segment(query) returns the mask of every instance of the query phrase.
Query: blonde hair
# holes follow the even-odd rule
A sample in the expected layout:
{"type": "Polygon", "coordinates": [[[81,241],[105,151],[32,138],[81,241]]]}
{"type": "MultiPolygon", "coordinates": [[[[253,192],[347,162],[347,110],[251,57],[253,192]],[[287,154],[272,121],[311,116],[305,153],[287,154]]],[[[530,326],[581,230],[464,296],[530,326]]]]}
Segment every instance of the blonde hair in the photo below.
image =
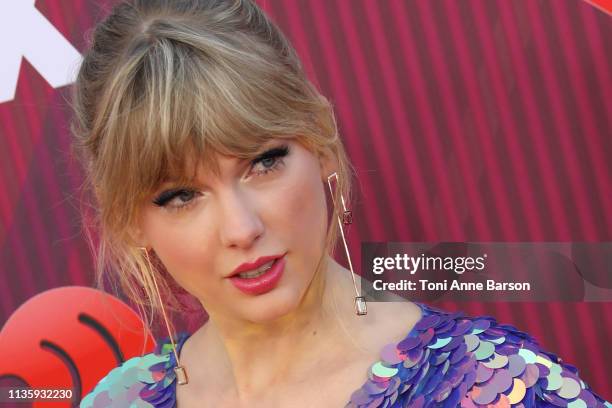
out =
{"type": "MultiPolygon", "coordinates": [[[[273,138],[295,139],[317,155],[328,153],[336,161],[339,180],[335,187],[335,198],[341,194],[349,201],[352,169],[339,136],[332,106],[306,77],[296,52],[285,37],[256,4],[247,0],[133,0],[123,2],[114,7],[109,16],[96,26],[73,88],[74,119],[71,128],[75,139],[74,146],[84,166],[88,191],[92,193],[94,213],[84,215],[85,224],[96,261],[96,286],[104,290],[105,276],[135,303],[149,328],[160,308],[150,277],[142,272],[148,265],[128,232],[130,226],[136,225],[141,205],[154,188],[168,178],[187,181],[192,177],[185,165],[187,156],[196,157],[214,172],[219,172],[214,154],[218,153],[245,158],[252,157],[266,140],[273,138]]],[[[165,306],[171,310],[180,310],[171,278],[160,262],[156,262],[154,271],[165,306]]],[[[325,252],[333,255],[339,233],[337,223],[333,217],[327,232],[325,252]]],[[[340,199],[336,200],[335,214],[342,214],[340,199]]]]}

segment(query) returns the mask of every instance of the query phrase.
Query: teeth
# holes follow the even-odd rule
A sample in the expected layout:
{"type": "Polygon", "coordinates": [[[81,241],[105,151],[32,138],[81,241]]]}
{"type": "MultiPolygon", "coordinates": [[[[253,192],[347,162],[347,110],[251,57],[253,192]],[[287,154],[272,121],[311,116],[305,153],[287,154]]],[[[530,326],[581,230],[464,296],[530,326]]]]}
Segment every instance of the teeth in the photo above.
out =
{"type": "Polygon", "coordinates": [[[274,260],[271,261],[261,266],[255,270],[247,272],[243,272],[238,275],[239,277],[244,278],[254,278],[259,276],[263,274],[271,268],[273,263],[274,263],[274,260]]]}

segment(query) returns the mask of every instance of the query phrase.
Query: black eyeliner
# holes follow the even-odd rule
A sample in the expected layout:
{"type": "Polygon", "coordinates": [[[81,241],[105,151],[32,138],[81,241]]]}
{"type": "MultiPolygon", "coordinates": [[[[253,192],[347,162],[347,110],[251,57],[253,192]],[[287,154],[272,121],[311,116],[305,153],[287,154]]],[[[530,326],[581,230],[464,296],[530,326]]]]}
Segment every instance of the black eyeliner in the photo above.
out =
{"type": "Polygon", "coordinates": [[[184,187],[181,187],[177,188],[165,191],[158,195],[153,201],[154,204],[158,206],[162,207],[168,202],[181,193],[185,191],[188,191],[188,189],[184,187]]]}
{"type": "MultiPolygon", "coordinates": [[[[264,160],[271,158],[281,158],[287,156],[289,153],[289,148],[286,144],[281,146],[272,148],[262,153],[256,157],[252,161],[252,166],[264,160]]],[[[177,188],[171,189],[163,192],[156,197],[152,202],[156,205],[163,208],[166,204],[177,196],[186,191],[192,191],[187,187],[179,187],[177,188]]]]}
{"type": "Polygon", "coordinates": [[[253,160],[253,164],[255,164],[259,162],[260,161],[270,158],[279,157],[283,157],[289,154],[289,149],[288,145],[284,145],[278,147],[272,148],[264,152],[258,156],[253,160]]]}

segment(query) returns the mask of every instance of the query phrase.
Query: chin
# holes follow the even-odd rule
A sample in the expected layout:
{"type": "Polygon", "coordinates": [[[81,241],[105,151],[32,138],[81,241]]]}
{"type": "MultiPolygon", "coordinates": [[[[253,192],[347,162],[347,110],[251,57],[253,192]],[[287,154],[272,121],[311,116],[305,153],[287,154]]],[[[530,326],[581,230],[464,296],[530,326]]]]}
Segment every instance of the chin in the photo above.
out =
{"type": "Polygon", "coordinates": [[[300,297],[298,292],[290,288],[282,287],[278,287],[265,294],[256,296],[250,299],[247,303],[245,314],[246,319],[255,323],[264,323],[273,321],[281,318],[293,312],[299,305],[299,301],[300,297]]]}

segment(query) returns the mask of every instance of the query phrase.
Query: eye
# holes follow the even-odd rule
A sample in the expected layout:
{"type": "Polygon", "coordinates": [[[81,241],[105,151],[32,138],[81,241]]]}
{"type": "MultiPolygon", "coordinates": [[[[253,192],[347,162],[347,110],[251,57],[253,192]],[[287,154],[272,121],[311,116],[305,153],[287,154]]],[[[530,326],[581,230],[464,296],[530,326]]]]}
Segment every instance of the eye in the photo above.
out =
{"type": "MultiPolygon", "coordinates": [[[[192,205],[196,202],[196,196],[201,195],[199,191],[189,187],[178,187],[173,189],[167,190],[161,193],[152,201],[154,205],[170,210],[177,210],[184,209],[192,205]]],[[[272,148],[264,152],[251,161],[251,172],[259,176],[264,175],[272,171],[278,170],[284,163],[283,158],[289,154],[289,147],[286,145],[272,148]]]]}
{"type": "Polygon", "coordinates": [[[254,159],[251,164],[251,168],[254,173],[258,175],[264,175],[272,171],[279,169],[284,162],[283,158],[289,154],[289,148],[286,144],[282,146],[273,148],[266,151],[254,159]]]}
{"type": "Polygon", "coordinates": [[[164,207],[170,209],[180,209],[184,208],[188,206],[194,202],[194,198],[198,192],[190,188],[181,187],[175,189],[164,191],[153,200],[154,204],[160,207],[164,207]]]}

